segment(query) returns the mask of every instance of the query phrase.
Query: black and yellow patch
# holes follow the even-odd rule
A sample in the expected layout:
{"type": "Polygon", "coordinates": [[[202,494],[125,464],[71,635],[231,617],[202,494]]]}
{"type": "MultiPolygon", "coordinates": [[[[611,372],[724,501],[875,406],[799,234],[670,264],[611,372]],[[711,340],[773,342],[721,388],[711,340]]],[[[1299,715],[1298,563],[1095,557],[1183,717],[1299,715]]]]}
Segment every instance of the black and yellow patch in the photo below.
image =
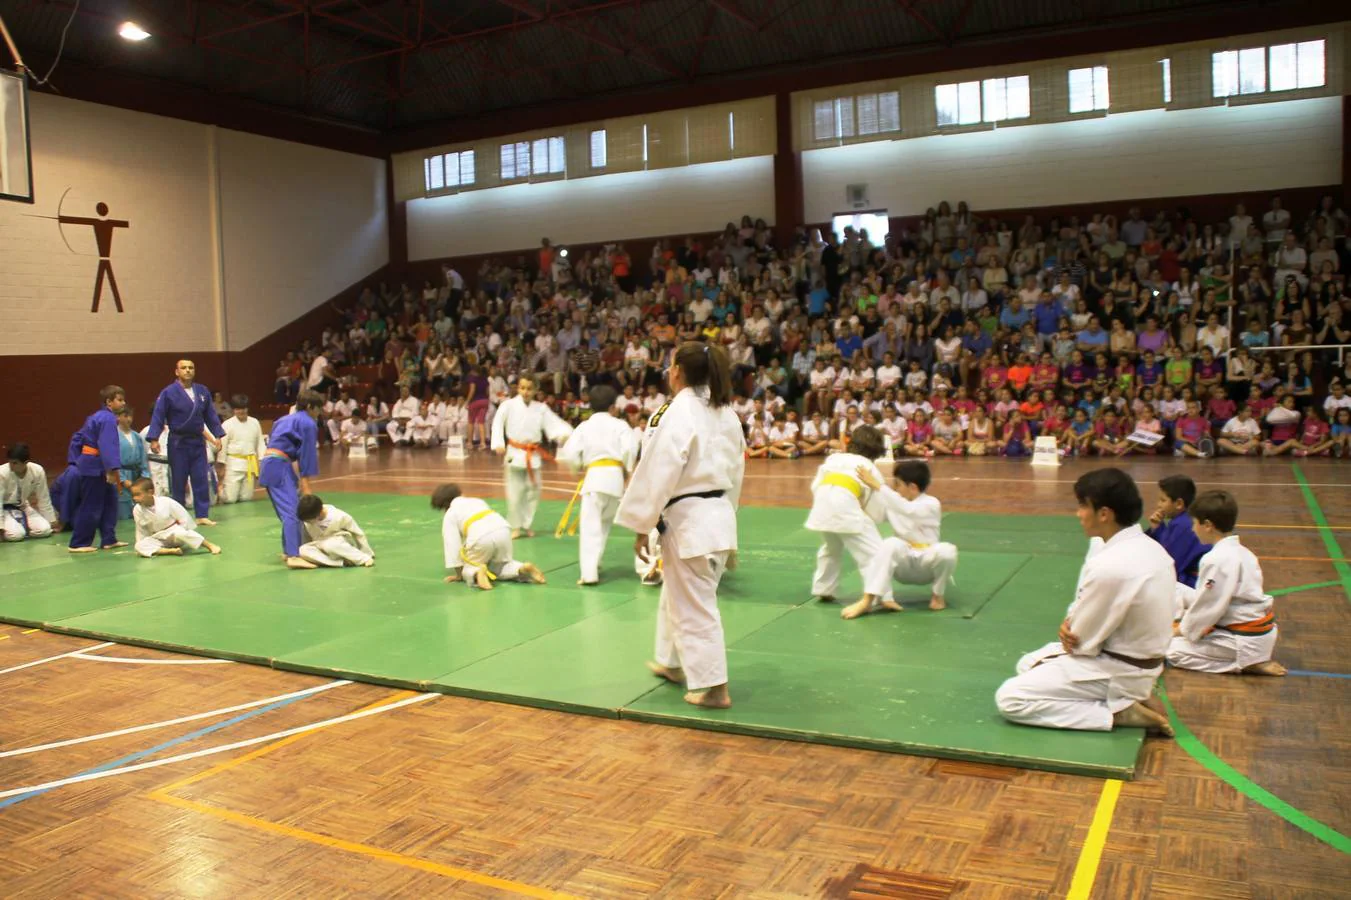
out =
{"type": "Polygon", "coordinates": [[[647,424],[648,428],[654,428],[658,426],[662,417],[672,402],[668,400],[650,417],[647,424]]]}

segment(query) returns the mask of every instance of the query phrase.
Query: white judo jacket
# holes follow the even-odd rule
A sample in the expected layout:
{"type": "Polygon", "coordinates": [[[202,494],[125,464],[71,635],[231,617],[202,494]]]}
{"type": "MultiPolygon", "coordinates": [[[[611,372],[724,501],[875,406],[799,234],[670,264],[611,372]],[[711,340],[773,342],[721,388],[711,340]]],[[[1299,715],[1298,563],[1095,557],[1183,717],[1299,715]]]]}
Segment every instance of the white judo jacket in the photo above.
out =
{"type": "Polygon", "coordinates": [[[594,413],[591,417],[577,426],[559,452],[558,459],[575,471],[584,471],[581,494],[602,494],[614,497],[622,497],[624,493],[625,475],[633,470],[637,454],[638,443],[632,430],[625,422],[606,413],[594,413]]]}
{"type": "Polygon", "coordinates": [[[839,534],[856,534],[874,531],[887,512],[880,491],[874,491],[858,479],[857,470],[861,467],[866,468],[879,483],[885,483],[884,478],[873,462],[860,455],[848,453],[836,453],[827,457],[819,467],[812,482],[813,504],[805,525],[806,530],[839,534]]]}
{"type": "Polygon", "coordinates": [[[539,400],[527,404],[518,394],[503,402],[494,415],[491,428],[491,446],[494,451],[505,449],[505,462],[508,467],[536,470],[540,467],[543,458],[539,452],[513,446],[513,442],[525,446],[537,445],[546,439],[553,441],[563,441],[571,435],[573,429],[539,400]]]}

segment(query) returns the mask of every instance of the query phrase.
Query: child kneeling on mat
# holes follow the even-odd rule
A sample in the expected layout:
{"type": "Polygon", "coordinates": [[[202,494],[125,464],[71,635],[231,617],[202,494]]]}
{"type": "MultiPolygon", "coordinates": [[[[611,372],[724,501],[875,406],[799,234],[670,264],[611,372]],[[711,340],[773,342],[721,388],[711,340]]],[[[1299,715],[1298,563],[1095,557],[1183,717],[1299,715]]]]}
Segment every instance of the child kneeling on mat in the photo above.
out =
{"type": "Polygon", "coordinates": [[[368,567],[374,566],[374,552],[364,532],[351,515],[332,505],[325,505],[318,495],[308,494],[300,498],[297,509],[307,541],[298,548],[301,558],[322,567],[342,567],[346,565],[368,567]]]}
{"type": "Polygon", "coordinates": [[[458,484],[448,483],[437,487],[431,496],[431,507],[444,511],[442,530],[446,569],[450,572],[444,580],[449,583],[460,581],[483,590],[492,590],[496,581],[502,579],[541,584],[546,583],[545,575],[533,563],[515,561],[510,526],[506,519],[488,506],[485,500],[463,496],[458,484]]]}
{"type": "Polygon", "coordinates": [[[147,558],[166,555],[182,555],[184,548],[192,550],[205,547],[212,555],[219,555],[222,549],[197,532],[195,520],[184,507],[171,498],[156,496],[152,479],[144,477],[132,481],[133,517],[136,530],[135,551],[141,556],[147,558]]]}

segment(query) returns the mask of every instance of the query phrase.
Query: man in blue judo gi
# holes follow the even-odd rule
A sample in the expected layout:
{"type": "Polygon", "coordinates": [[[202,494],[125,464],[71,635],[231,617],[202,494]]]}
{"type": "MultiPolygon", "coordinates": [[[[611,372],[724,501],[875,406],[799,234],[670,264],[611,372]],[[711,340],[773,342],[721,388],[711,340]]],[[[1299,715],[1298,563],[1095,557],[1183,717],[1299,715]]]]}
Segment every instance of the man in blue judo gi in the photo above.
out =
{"type": "Polygon", "coordinates": [[[282,543],[286,566],[296,569],[316,569],[316,564],[301,557],[299,552],[303,537],[303,528],[298,512],[299,496],[311,494],[309,479],[318,474],[318,429],[317,416],[321,413],[325,400],[323,396],[310,391],[303,391],[297,399],[294,412],[279,418],[274,422],[260,468],[259,483],[266,489],[275,512],[282,524],[282,543]]]}
{"type": "Polygon", "coordinates": [[[201,525],[216,525],[209,517],[210,500],[213,494],[208,475],[204,431],[209,431],[212,444],[217,447],[225,431],[213,404],[211,391],[203,385],[195,384],[195,364],[190,359],[180,359],[176,367],[177,380],[161,391],[156,401],[147,434],[156,437],[148,442],[152,454],[161,453],[158,438],[167,424],[169,431],[167,454],[170,468],[171,496],[180,504],[186,504],[186,484],[191,481],[196,522],[201,525]]]}
{"type": "Polygon", "coordinates": [[[78,505],[74,511],[72,534],[69,547],[71,553],[94,552],[93,542],[95,530],[100,531],[100,548],[111,549],[126,546],[126,542],[118,541],[116,535],[118,508],[117,500],[121,459],[117,415],[125,405],[125,394],[121,387],[109,384],[99,392],[105,406],[88,417],[72,439],[72,452],[78,442],[80,454],[75,465],[78,476],[78,505]]]}

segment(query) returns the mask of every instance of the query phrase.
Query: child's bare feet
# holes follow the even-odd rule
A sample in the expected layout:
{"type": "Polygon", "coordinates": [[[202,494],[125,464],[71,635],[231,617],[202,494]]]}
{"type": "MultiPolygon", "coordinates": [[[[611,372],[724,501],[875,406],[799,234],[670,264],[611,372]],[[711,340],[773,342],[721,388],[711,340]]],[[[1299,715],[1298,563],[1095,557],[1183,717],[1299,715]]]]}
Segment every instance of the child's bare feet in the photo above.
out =
{"type": "Polygon", "coordinates": [[[534,531],[530,529],[527,529],[524,534],[525,538],[530,539],[528,538],[533,538],[536,536],[534,531]]]}
{"type": "Polygon", "coordinates": [[[718,709],[728,709],[732,704],[726,683],[725,684],[701,691],[690,691],[683,697],[686,702],[699,707],[718,709]]]}
{"type": "Polygon", "coordinates": [[[181,548],[175,547],[170,548],[162,548],[156,551],[154,555],[160,556],[165,555],[170,555],[181,556],[183,552],[181,548]]]}
{"type": "Polygon", "coordinates": [[[316,564],[300,557],[288,557],[286,560],[287,567],[293,569],[315,569],[319,567],[316,564]]]}
{"type": "Polygon", "coordinates": [[[841,610],[841,618],[847,620],[858,618],[870,612],[874,598],[870,595],[866,594],[853,604],[848,605],[841,610]]]}
{"type": "Polygon", "coordinates": [[[1136,702],[1131,706],[1115,714],[1113,724],[1117,727],[1140,727],[1145,728],[1148,734],[1161,735],[1172,737],[1174,733],[1171,725],[1166,717],[1140,702],[1136,702]]]}
{"type": "Polygon", "coordinates": [[[196,518],[196,524],[204,526],[216,526],[217,524],[215,521],[207,517],[196,518]]]}
{"type": "Polygon", "coordinates": [[[511,536],[513,540],[520,539],[523,533],[521,529],[517,528],[513,528],[511,536]]]}
{"type": "Polygon", "coordinates": [[[202,546],[206,548],[212,555],[220,555],[222,549],[220,546],[204,540],[202,546]]]}
{"type": "Polygon", "coordinates": [[[375,561],[372,557],[360,563],[360,567],[372,567],[375,565],[375,561]]]}
{"type": "Polygon", "coordinates": [[[68,548],[68,552],[75,554],[93,553],[98,551],[94,547],[90,546],[86,547],[74,547],[68,548]]]}
{"type": "Polygon", "coordinates": [[[903,612],[904,608],[893,598],[889,599],[882,599],[877,604],[878,608],[894,612],[903,612]]]}
{"type": "Polygon", "coordinates": [[[109,544],[104,545],[99,549],[105,550],[109,550],[122,548],[128,546],[128,543],[123,541],[117,541],[109,544]]]}
{"type": "Polygon", "coordinates": [[[538,584],[542,584],[546,583],[546,578],[543,572],[537,566],[532,563],[527,562],[521,564],[520,571],[521,580],[528,580],[533,583],[538,584]]]}
{"type": "Polygon", "coordinates": [[[1242,674],[1268,676],[1285,676],[1288,671],[1283,665],[1273,660],[1269,660],[1246,667],[1240,673],[1242,674]]]}
{"type": "Polygon", "coordinates": [[[646,664],[648,669],[655,675],[675,684],[683,684],[685,680],[683,669],[664,666],[649,660],[646,664]]]}
{"type": "Polygon", "coordinates": [[[946,609],[945,597],[936,594],[931,597],[929,604],[929,609],[936,611],[946,609]]]}
{"type": "Polygon", "coordinates": [[[488,572],[485,568],[481,568],[476,571],[475,578],[475,583],[479,589],[487,591],[493,590],[494,584],[488,572]]]}
{"type": "Polygon", "coordinates": [[[462,580],[460,573],[454,573],[449,575],[448,575],[443,579],[445,583],[456,583],[462,580]]]}

